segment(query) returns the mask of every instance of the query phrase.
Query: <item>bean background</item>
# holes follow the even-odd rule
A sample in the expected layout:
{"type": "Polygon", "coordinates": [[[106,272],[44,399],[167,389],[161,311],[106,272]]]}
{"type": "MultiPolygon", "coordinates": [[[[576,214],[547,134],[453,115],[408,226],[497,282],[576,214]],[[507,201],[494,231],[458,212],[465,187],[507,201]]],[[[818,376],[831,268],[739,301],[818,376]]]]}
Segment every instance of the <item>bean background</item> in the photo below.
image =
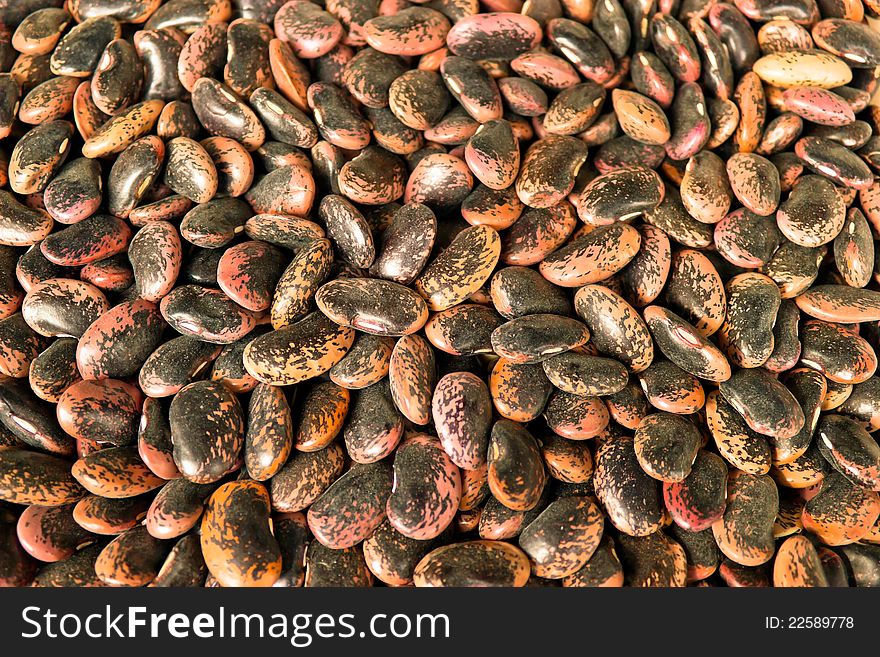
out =
{"type": "Polygon", "coordinates": [[[0,586],[879,586],[880,576],[880,378],[876,375],[880,328],[880,182],[880,103],[873,103],[880,77],[880,1],[871,0],[55,0],[0,0],[0,586]]]}

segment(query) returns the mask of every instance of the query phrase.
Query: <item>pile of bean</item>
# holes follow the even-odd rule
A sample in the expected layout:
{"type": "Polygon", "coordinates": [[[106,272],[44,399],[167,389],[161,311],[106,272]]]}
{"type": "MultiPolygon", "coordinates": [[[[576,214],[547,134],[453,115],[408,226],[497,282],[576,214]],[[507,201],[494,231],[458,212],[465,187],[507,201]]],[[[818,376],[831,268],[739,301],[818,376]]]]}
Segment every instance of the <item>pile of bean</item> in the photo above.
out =
{"type": "Polygon", "coordinates": [[[880,377],[875,375],[880,344],[880,106],[870,105],[880,74],[880,36],[868,23],[880,13],[880,0],[222,0],[0,0],[0,393],[0,584],[50,586],[475,586],[836,586],[880,584],[880,377]]]}

